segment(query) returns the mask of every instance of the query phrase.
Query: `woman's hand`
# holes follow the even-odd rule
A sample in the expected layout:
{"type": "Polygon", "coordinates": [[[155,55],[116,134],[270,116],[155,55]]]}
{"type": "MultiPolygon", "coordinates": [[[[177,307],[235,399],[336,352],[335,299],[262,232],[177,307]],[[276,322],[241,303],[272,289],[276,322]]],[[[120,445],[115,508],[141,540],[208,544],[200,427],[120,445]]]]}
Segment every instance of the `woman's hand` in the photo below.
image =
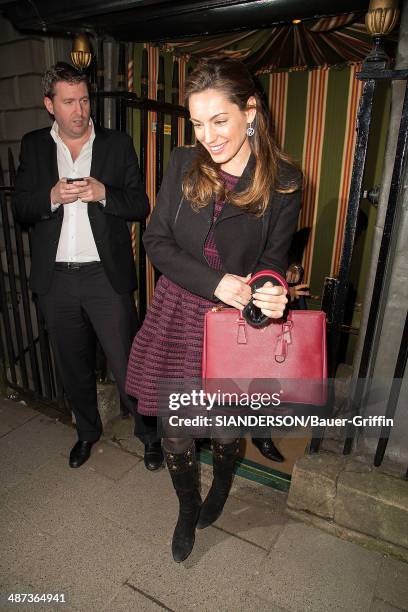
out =
{"type": "Polygon", "coordinates": [[[299,284],[297,285],[289,288],[291,299],[297,299],[302,296],[310,297],[310,292],[308,284],[299,284]]]}
{"type": "Polygon", "coordinates": [[[274,286],[269,280],[255,292],[253,301],[254,305],[260,308],[263,314],[269,318],[278,319],[282,317],[286,306],[288,302],[285,289],[281,286],[274,286]]]}
{"type": "Polygon", "coordinates": [[[229,274],[225,274],[214,291],[215,298],[216,297],[226,304],[235,308],[241,310],[247,305],[251,298],[251,289],[247,282],[251,275],[250,274],[246,277],[229,274]]]}

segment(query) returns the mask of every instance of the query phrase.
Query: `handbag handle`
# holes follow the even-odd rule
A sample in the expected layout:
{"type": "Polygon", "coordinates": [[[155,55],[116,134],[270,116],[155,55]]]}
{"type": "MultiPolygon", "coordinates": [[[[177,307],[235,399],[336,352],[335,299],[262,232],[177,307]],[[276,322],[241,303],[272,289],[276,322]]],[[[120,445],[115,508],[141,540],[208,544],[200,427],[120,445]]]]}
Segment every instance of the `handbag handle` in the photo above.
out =
{"type": "Polygon", "coordinates": [[[285,278],[277,272],[270,270],[263,270],[255,273],[251,277],[246,283],[251,286],[256,285],[258,280],[268,277],[265,281],[272,279],[276,280],[288,293],[289,287],[285,278]]]}
{"type": "MultiPolygon", "coordinates": [[[[270,281],[275,285],[280,285],[288,292],[289,288],[285,279],[278,273],[272,270],[263,270],[254,274],[246,283],[252,288],[253,293],[265,284],[265,282],[270,281]]],[[[240,312],[239,317],[240,321],[244,320],[254,327],[262,327],[270,320],[267,316],[262,314],[261,310],[253,304],[252,297],[247,306],[240,312]]]]}
{"type": "MultiPolygon", "coordinates": [[[[271,320],[261,313],[260,309],[254,306],[251,301],[239,314],[237,340],[238,344],[247,344],[246,322],[255,327],[262,327],[271,320]]],[[[280,364],[285,363],[288,353],[288,347],[292,342],[292,337],[291,333],[293,326],[290,310],[286,319],[282,319],[282,329],[277,339],[277,343],[274,349],[274,357],[276,362],[280,364]]],[[[288,292],[289,288],[285,278],[278,273],[272,270],[263,270],[254,274],[246,283],[256,290],[269,280],[282,286],[288,292]]]]}

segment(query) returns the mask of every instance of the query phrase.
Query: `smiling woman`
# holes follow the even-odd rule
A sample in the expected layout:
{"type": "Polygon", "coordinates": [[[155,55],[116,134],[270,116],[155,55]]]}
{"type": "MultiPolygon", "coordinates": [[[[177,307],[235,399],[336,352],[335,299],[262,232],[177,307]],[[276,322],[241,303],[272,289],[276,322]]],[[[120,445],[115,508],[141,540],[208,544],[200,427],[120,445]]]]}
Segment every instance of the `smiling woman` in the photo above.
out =
{"type": "MultiPolygon", "coordinates": [[[[201,61],[190,75],[186,85],[187,100],[198,146],[177,148],[173,152],[143,242],[152,264],[163,273],[157,284],[153,300],[142,327],[134,340],[127,372],[127,392],[138,398],[138,411],[144,415],[161,414],[163,423],[165,455],[173,483],[180,502],[180,512],[172,543],[173,558],[179,563],[189,555],[194,543],[195,527],[202,528],[209,526],[220,516],[231,486],[233,470],[239,444],[236,433],[225,427],[218,433],[219,439],[213,442],[214,482],[203,505],[199,494],[194,439],[207,433],[194,427],[172,427],[168,402],[159,402],[170,379],[172,391],[200,390],[204,319],[205,314],[217,301],[242,310],[251,298],[251,290],[247,282],[251,274],[262,269],[272,269],[284,274],[287,263],[287,253],[296,227],[300,203],[300,173],[273,141],[255,84],[246,67],[236,60],[213,60],[201,61]]],[[[254,302],[267,318],[281,318],[287,301],[284,289],[266,282],[254,295],[254,302]]]]}
{"type": "Polygon", "coordinates": [[[220,165],[222,170],[236,176],[241,176],[251,152],[247,134],[248,124],[252,123],[256,114],[256,100],[253,96],[248,99],[247,108],[242,110],[235,104],[229,101],[223,93],[214,89],[208,89],[202,92],[192,94],[189,98],[189,106],[191,118],[197,139],[209,153],[213,161],[220,165]]]}
{"type": "Polygon", "coordinates": [[[230,202],[247,211],[261,216],[268,205],[270,191],[276,187],[279,192],[294,192],[299,186],[299,182],[295,180],[283,181],[279,184],[278,170],[279,162],[291,162],[290,158],[278,148],[272,136],[268,118],[252,78],[248,79],[248,71],[244,65],[234,60],[225,60],[221,62],[210,60],[200,65],[205,69],[197,69],[190,75],[186,88],[186,98],[199,147],[197,157],[188,173],[184,182],[184,196],[198,207],[207,206],[214,193],[222,193],[224,186],[218,172],[219,168],[235,176],[241,176],[252,152],[256,162],[253,180],[243,191],[230,194],[230,202]]]}

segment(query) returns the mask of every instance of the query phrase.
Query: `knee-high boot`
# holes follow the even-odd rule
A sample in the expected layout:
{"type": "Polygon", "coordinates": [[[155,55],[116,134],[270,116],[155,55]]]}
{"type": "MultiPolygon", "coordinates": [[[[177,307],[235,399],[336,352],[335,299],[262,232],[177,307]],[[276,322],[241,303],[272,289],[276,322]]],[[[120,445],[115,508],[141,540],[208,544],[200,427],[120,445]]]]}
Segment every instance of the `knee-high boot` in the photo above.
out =
{"type": "Polygon", "coordinates": [[[172,479],[173,485],[179,500],[179,514],[172,541],[172,551],[173,557],[176,562],[180,562],[187,558],[191,552],[194,545],[196,524],[198,519],[201,503],[201,498],[198,487],[198,470],[195,451],[194,445],[182,453],[178,454],[165,451],[165,456],[168,468],[172,479]]]}
{"type": "Polygon", "coordinates": [[[233,442],[228,444],[220,444],[217,440],[213,440],[212,444],[213,450],[213,480],[212,485],[202,506],[200,512],[197,528],[202,529],[210,525],[218,519],[221,514],[229,493],[232,483],[234,466],[239,450],[239,441],[238,439],[233,442]]]}

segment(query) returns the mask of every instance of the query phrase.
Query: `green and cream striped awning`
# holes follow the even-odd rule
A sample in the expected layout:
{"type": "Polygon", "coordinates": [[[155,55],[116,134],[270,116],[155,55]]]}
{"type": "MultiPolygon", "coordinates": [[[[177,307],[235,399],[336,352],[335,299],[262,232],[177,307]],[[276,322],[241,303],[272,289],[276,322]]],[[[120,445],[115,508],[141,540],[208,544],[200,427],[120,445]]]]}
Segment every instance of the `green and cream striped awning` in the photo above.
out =
{"type": "MultiPolygon", "coordinates": [[[[277,141],[301,166],[306,177],[301,214],[299,220],[299,229],[310,228],[310,233],[303,257],[303,265],[305,269],[305,282],[309,282],[313,294],[321,294],[325,276],[337,276],[342,249],[356,136],[356,120],[363,82],[356,78],[356,74],[361,68],[361,62],[347,62],[339,66],[311,67],[305,70],[281,70],[263,74],[259,77],[268,100],[277,141]]],[[[374,143],[366,174],[364,188],[370,188],[380,181],[389,111],[389,90],[382,92],[372,129],[372,139],[374,143]]],[[[152,207],[156,199],[156,171],[155,167],[156,135],[154,130],[155,114],[148,112],[148,151],[146,185],[152,207]]],[[[157,94],[158,60],[162,51],[155,44],[145,44],[148,54],[149,78],[149,97],[155,99],[157,94]]],[[[364,290],[365,272],[370,255],[369,239],[361,250],[361,272],[356,280],[357,298],[361,300],[364,290]]],[[[189,63],[186,56],[178,56],[179,87],[179,103],[183,105],[186,79],[189,63]]],[[[369,221],[367,235],[373,232],[376,210],[367,203],[361,202],[369,221]]],[[[147,270],[148,302],[153,292],[154,284],[153,268],[148,264],[147,270]]],[[[165,60],[169,65],[168,74],[172,74],[172,65],[176,58],[171,53],[165,53],[165,60]]],[[[179,144],[183,144],[184,130],[184,119],[179,119],[179,144]]],[[[169,148],[170,142],[165,139],[165,149],[169,148]]]]}
{"type": "MultiPolygon", "coordinates": [[[[367,56],[372,46],[371,39],[365,27],[364,18],[361,14],[353,13],[336,17],[314,20],[298,21],[294,19],[292,24],[261,30],[228,34],[194,40],[173,41],[163,44],[162,48],[188,61],[203,56],[222,54],[240,59],[246,63],[253,73],[258,74],[269,73],[284,70],[302,70],[317,67],[325,67],[360,62],[367,56]]],[[[394,33],[387,38],[387,50],[391,57],[395,54],[396,34],[394,33]]]]}

